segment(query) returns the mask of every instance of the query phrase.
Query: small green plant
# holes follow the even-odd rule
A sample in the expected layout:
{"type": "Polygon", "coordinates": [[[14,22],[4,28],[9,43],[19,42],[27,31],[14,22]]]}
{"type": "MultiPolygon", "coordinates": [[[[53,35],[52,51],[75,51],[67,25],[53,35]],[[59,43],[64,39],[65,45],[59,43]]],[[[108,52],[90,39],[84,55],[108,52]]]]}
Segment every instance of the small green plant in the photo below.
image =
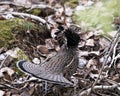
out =
{"type": "Polygon", "coordinates": [[[24,54],[26,53],[25,52],[21,50],[20,49],[17,53],[17,60],[29,60],[28,56],[24,54]]]}
{"type": "Polygon", "coordinates": [[[27,21],[22,20],[24,21],[18,22],[18,25],[17,23],[16,28],[13,28],[18,32],[24,32],[27,31],[25,32],[32,30],[36,29],[35,28],[35,24],[27,21]]]}

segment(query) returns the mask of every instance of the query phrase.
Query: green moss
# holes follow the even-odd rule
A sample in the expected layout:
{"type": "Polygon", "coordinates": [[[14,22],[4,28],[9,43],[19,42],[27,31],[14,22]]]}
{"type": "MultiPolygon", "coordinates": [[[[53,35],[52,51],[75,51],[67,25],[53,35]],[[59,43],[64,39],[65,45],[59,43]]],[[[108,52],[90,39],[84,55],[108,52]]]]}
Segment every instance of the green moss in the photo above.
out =
{"type": "Polygon", "coordinates": [[[73,21],[74,19],[78,24],[83,25],[82,27],[87,29],[88,30],[92,28],[99,28],[103,29],[103,30],[105,33],[110,32],[115,29],[112,25],[113,21],[113,18],[116,16],[120,16],[120,11],[119,13],[120,7],[120,0],[103,0],[102,2],[102,6],[100,6],[96,4],[85,10],[81,11],[77,11],[73,17],[73,21]]]}
{"type": "Polygon", "coordinates": [[[16,39],[15,37],[18,31],[18,33],[21,32],[31,30],[37,29],[36,28],[36,27],[34,23],[28,22],[23,20],[23,19],[13,18],[15,19],[4,20],[0,20],[0,47],[4,47],[2,46],[6,47],[10,45],[12,41],[13,43],[16,39]]]}
{"type": "Polygon", "coordinates": [[[0,20],[0,27],[1,25],[0,32],[0,47],[7,46],[5,45],[9,44],[9,43],[13,38],[14,40],[14,37],[15,35],[11,33],[11,29],[12,29],[14,25],[15,27],[15,23],[14,19],[9,19],[11,20],[0,20]]]}
{"type": "Polygon", "coordinates": [[[24,51],[20,50],[17,52],[17,61],[22,60],[29,60],[28,56],[26,55],[24,51]]]}
{"type": "MultiPolygon", "coordinates": [[[[23,50],[22,51],[21,49],[17,51],[17,58],[15,59],[16,63],[20,60],[28,60],[29,62],[29,58],[28,57],[23,50]]],[[[16,71],[17,71],[19,76],[23,76],[25,74],[22,72],[16,67],[16,71]]]]}
{"type": "Polygon", "coordinates": [[[37,16],[41,13],[41,9],[39,8],[35,8],[31,10],[30,11],[29,13],[37,16]]]}

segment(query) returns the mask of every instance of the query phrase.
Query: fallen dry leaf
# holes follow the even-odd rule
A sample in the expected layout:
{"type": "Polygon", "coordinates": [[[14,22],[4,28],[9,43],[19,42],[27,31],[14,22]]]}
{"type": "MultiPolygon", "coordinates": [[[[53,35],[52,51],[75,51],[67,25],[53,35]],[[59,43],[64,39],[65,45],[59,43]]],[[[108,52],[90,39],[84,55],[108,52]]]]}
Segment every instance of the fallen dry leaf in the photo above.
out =
{"type": "Polygon", "coordinates": [[[7,92],[5,92],[5,96],[11,96],[13,94],[9,91],[7,92]]]}
{"type": "Polygon", "coordinates": [[[88,53],[90,54],[94,54],[98,56],[100,55],[100,52],[98,51],[92,51],[88,53]]]}
{"type": "Polygon", "coordinates": [[[7,72],[8,75],[11,76],[16,72],[10,68],[6,67],[3,68],[1,68],[0,71],[0,77],[3,77],[5,75],[2,73],[7,72]]]}
{"type": "Polygon", "coordinates": [[[120,80],[119,74],[115,74],[117,75],[113,76],[112,80],[118,82],[119,84],[120,80]]]}
{"type": "Polygon", "coordinates": [[[31,61],[36,64],[40,64],[40,59],[36,58],[35,58],[31,61]]]}
{"type": "Polygon", "coordinates": [[[120,63],[118,63],[117,66],[118,69],[120,69],[120,63]]]}
{"type": "Polygon", "coordinates": [[[98,64],[98,60],[94,59],[90,59],[87,64],[86,67],[89,68],[92,66],[96,66],[98,64]]]}
{"type": "Polygon", "coordinates": [[[78,67],[81,68],[82,68],[87,64],[87,60],[85,58],[81,57],[80,59],[79,57],[79,63],[78,67]]]}
{"type": "Polygon", "coordinates": [[[17,58],[18,57],[18,53],[20,50],[21,49],[17,47],[11,50],[8,50],[5,54],[10,56],[14,58],[17,58]]]}
{"type": "Polygon", "coordinates": [[[86,41],[86,45],[89,46],[94,46],[94,40],[93,39],[89,39],[86,41]]]}
{"type": "Polygon", "coordinates": [[[49,54],[49,51],[47,47],[45,46],[47,45],[38,45],[37,48],[37,50],[41,52],[43,54],[49,54]]]}
{"type": "Polygon", "coordinates": [[[104,38],[100,38],[100,42],[99,42],[101,46],[101,49],[103,49],[109,46],[110,42],[109,40],[108,42],[108,40],[104,38]]]}
{"type": "Polygon", "coordinates": [[[92,31],[90,33],[89,31],[86,35],[86,39],[90,39],[90,36],[91,38],[94,34],[92,31]]]}
{"type": "Polygon", "coordinates": [[[12,81],[12,79],[10,75],[9,75],[7,71],[6,71],[4,72],[3,73],[5,82],[6,81],[12,81]]]}
{"type": "Polygon", "coordinates": [[[45,40],[46,46],[48,49],[54,49],[55,48],[55,44],[53,40],[51,39],[47,39],[45,40]]]}
{"type": "Polygon", "coordinates": [[[5,92],[6,91],[0,90],[0,96],[4,96],[5,92]]]}
{"type": "Polygon", "coordinates": [[[24,90],[20,95],[21,96],[31,96],[28,91],[24,90]]]}

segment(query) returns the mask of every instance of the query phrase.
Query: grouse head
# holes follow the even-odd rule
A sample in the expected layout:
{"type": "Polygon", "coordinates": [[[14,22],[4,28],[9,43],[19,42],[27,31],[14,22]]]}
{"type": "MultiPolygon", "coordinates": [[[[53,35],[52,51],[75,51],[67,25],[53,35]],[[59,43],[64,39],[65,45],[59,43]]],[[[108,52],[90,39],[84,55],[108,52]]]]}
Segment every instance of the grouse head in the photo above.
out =
{"type": "Polygon", "coordinates": [[[67,45],[68,49],[70,47],[77,47],[79,43],[80,39],[80,36],[77,34],[79,33],[77,33],[73,30],[69,28],[67,29],[66,29],[64,33],[65,33],[65,36],[67,40],[67,45]]]}

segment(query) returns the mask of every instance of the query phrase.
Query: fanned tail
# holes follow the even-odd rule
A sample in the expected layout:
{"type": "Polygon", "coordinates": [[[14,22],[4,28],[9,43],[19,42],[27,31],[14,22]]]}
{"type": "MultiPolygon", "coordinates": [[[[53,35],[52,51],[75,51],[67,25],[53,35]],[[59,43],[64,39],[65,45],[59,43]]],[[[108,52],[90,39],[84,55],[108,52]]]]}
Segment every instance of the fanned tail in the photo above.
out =
{"type": "Polygon", "coordinates": [[[73,83],[68,80],[64,77],[63,78],[63,74],[62,73],[58,74],[55,73],[53,74],[47,70],[46,71],[44,67],[37,64],[33,64],[29,62],[28,62],[25,60],[20,60],[22,61],[18,61],[17,65],[20,70],[26,73],[30,74],[35,77],[45,80],[58,84],[65,85],[73,85],[73,83]]]}

